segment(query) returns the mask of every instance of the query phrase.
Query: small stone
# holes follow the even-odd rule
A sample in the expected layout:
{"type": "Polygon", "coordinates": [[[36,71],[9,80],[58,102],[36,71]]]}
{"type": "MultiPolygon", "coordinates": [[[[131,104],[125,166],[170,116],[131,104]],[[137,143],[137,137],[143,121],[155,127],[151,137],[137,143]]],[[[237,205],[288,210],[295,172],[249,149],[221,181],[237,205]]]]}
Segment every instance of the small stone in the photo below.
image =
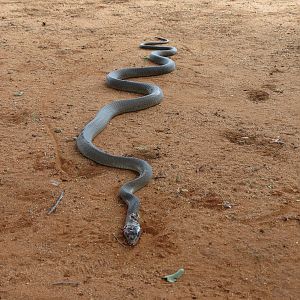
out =
{"type": "Polygon", "coordinates": [[[14,93],[14,96],[22,96],[24,93],[25,92],[19,91],[18,91],[14,93]]]}
{"type": "Polygon", "coordinates": [[[51,184],[55,186],[59,186],[61,182],[60,180],[51,179],[50,182],[51,184]]]}
{"type": "Polygon", "coordinates": [[[155,176],[154,177],[155,181],[157,179],[166,178],[166,174],[162,172],[160,172],[155,176]]]}
{"type": "Polygon", "coordinates": [[[62,131],[63,130],[59,128],[55,128],[54,131],[56,133],[61,133],[62,131]]]}
{"type": "Polygon", "coordinates": [[[185,194],[189,192],[189,190],[184,188],[178,188],[177,191],[178,194],[185,194]]]}
{"type": "Polygon", "coordinates": [[[65,140],[66,143],[73,142],[77,140],[77,137],[66,137],[65,140]]]}
{"type": "Polygon", "coordinates": [[[134,148],[138,154],[143,156],[143,158],[148,159],[156,159],[160,157],[160,152],[159,147],[152,148],[154,147],[148,148],[147,146],[141,145],[137,145],[139,146],[134,146],[134,148]]]}
{"type": "Polygon", "coordinates": [[[271,140],[270,143],[274,143],[283,145],[285,143],[279,136],[276,138],[271,140]]]}
{"type": "Polygon", "coordinates": [[[227,209],[231,209],[233,206],[230,202],[226,201],[224,201],[223,204],[223,208],[227,209]]]}

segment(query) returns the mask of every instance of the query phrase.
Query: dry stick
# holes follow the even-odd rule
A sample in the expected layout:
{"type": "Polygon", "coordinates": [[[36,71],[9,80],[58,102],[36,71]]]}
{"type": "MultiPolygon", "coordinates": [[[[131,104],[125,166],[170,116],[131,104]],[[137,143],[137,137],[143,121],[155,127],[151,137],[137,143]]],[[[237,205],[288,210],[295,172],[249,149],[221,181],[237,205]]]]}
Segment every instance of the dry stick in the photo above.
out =
{"type": "Polygon", "coordinates": [[[124,247],[128,246],[127,245],[123,243],[123,242],[119,240],[117,236],[113,233],[113,235],[117,242],[124,247]]]}
{"type": "Polygon", "coordinates": [[[49,215],[55,211],[59,203],[61,202],[64,195],[64,191],[62,191],[60,195],[57,199],[55,203],[48,211],[48,215],[49,215]]]}

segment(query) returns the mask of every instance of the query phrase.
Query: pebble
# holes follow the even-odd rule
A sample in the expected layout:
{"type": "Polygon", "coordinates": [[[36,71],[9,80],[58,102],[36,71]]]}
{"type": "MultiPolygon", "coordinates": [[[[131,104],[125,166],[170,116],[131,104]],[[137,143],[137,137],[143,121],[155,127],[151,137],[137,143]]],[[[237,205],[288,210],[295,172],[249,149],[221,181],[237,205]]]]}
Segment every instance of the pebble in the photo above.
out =
{"type": "Polygon", "coordinates": [[[18,91],[14,93],[14,96],[22,96],[24,93],[25,92],[19,91],[18,91]]]}
{"type": "Polygon", "coordinates": [[[233,206],[230,202],[226,201],[223,202],[223,207],[226,209],[231,209],[233,206]]]}
{"type": "Polygon", "coordinates": [[[60,180],[51,179],[50,182],[51,184],[55,186],[59,186],[61,182],[60,180]]]}
{"type": "Polygon", "coordinates": [[[62,131],[63,130],[59,128],[55,128],[54,131],[56,133],[61,133],[62,131]]]}

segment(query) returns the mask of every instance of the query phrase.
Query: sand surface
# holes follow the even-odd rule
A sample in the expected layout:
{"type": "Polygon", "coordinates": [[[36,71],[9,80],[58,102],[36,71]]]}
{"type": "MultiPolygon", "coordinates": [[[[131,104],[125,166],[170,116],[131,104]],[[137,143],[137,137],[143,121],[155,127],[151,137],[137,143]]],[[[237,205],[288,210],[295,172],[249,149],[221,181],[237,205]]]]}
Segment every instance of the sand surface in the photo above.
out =
{"type": "Polygon", "coordinates": [[[214,1],[186,0],[52,1],[31,0],[11,1],[0,0],[0,155],[0,299],[299,299],[300,257],[299,166],[299,7],[296,0],[267,1],[223,0],[214,1]],[[144,111],[117,117],[95,141],[97,145],[113,153],[144,158],[153,166],[154,178],[149,185],[137,193],[142,202],[141,217],[144,233],[139,244],[132,248],[123,245],[122,228],[127,207],[116,197],[120,184],[134,176],[132,172],[99,166],[83,157],[75,148],[75,138],[100,107],[112,100],[130,98],[131,94],[112,90],[105,85],[105,76],[110,71],[125,66],[144,66],[152,64],[145,58],[149,52],[138,48],[139,43],[156,36],[168,37],[178,49],[175,59],[178,69],[171,74],[139,80],[156,83],[164,90],[165,98],[161,105],[144,111]],[[174,272],[182,266],[186,273],[174,284],[165,283],[160,277],[174,272]],[[47,215],[47,211],[64,189],[65,195],[54,214],[47,215]]]}

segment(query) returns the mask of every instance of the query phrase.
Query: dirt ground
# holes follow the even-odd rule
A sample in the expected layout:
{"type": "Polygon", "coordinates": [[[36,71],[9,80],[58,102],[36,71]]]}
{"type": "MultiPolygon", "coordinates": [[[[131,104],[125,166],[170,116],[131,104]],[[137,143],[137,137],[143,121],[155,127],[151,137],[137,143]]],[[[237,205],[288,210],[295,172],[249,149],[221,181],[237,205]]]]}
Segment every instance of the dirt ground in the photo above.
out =
{"type": "Polygon", "coordinates": [[[8,1],[0,0],[0,135],[1,139],[0,196],[0,299],[300,299],[299,162],[299,8],[296,0],[267,1],[263,0],[210,0],[157,1],[153,0],[51,1],[34,0],[8,1]],[[84,158],[75,147],[76,137],[101,106],[115,99],[130,98],[131,94],[112,90],[105,85],[105,75],[114,69],[129,66],[145,66],[151,63],[144,58],[149,52],[138,48],[139,43],[157,36],[167,37],[179,49],[174,59],[178,69],[171,74],[139,80],[156,83],[164,90],[165,98],[161,105],[147,110],[115,118],[104,132],[95,139],[96,144],[110,152],[144,158],[153,166],[154,180],[137,194],[142,202],[141,217],[144,232],[139,244],[132,248],[123,245],[122,228],[127,207],[116,197],[120,185],[135,175],[127,171],[100,166],[84,158]],[[174,284],[164,282],[161,277],[183,267],[186,273],[174,284]],[[63,189],[66,194],[55,213],[47,216],[47,212],[63,189]]]}

